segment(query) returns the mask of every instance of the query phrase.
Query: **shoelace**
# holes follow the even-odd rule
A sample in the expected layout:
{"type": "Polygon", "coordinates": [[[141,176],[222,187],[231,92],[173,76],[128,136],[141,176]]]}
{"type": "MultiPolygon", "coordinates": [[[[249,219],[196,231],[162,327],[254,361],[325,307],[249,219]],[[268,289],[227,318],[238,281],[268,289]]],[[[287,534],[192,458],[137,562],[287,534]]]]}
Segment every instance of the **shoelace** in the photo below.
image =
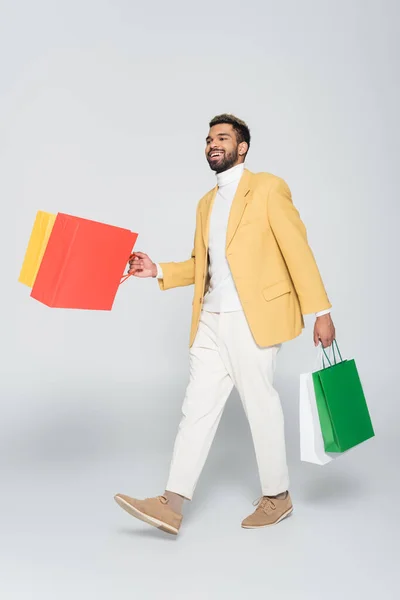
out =
{"type": "Polygon", "coordinates": [[[267,513],[272,510],[276,510],[276,504],[272,498],[265,496],[264,496],[253,502],[253,505],[267,513]]]}
{"type": "MultiPolygon", "coordinates": [[[[166,504],[168,503],[168,499],[163,495],[159,496],[157,496],[156,499],[160,501],[162,504],[166,504]]],[[[154,500],[154,497],[150,497],[152,498],[146,498],[145,501],[148,500],[154,500]]]]}

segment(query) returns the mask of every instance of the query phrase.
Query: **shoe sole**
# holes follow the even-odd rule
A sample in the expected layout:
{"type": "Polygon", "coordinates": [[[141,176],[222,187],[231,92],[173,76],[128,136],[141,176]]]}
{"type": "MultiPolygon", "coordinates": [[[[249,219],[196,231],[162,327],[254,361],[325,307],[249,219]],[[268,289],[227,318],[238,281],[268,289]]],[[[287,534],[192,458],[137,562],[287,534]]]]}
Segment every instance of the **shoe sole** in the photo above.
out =
{"type": "Polygon", "coordinates": [[[118,505],[131,515],[142,521],[159,529],[167,533],[174,535],[178,535],[178,529],[147,514],[142,512],[127,502],[123,499],[117,496],[114,497],[114,498],[118,505]]]}
{"type": "Polygon", "coordinates": [[[277,524],[289,516],[293,511],[293,507],[292,507],[282,515],[281,516],[278,520],[273,523],[267,524],[268,525],[253,526],[243,525],[242,523],[242,528],[251,529],[258,529],[272,526],[277,524]]]}

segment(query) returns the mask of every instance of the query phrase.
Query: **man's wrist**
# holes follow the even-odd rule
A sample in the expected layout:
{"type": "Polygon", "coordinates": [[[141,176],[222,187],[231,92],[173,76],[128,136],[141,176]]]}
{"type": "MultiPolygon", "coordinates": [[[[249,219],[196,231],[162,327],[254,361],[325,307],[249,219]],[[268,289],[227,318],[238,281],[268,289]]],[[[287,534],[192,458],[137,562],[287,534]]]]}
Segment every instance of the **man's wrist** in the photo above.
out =
{"type": "Polygon", "coordinates": [[[326,309],[315,313],[315,317],[318,318],[328,315],[330,315],[331,311],[331,309],[326,309]]]}

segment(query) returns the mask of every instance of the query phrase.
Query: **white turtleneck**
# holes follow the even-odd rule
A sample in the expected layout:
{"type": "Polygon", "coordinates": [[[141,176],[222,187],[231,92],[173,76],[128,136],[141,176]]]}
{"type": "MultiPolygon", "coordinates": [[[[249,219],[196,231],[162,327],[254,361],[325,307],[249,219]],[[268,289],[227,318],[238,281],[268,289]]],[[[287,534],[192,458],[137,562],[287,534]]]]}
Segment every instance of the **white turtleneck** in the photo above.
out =
{"type": "MultiPolygon", "coordinates": [[[[230,312],[243,310],[225,253],[228,221],[233,200],[240,180],[246,166],[242,163],[216,175],[218,188],[210,217],[208,248],[210,285],[203,301],[203,310],[211,312],[230,312]]],[[[157,278],[162,279],[163,275],[161,267],[157,263],[157,278]]],[[[317,317],[329,313],[330,309],[316,313],[317,317]]]]}
{"type": "Polygon", "coordinates": [[[203,310],[214,312],[229,312],[243,310],[230,269],[225,252],[228,221],[233,199],[244,170],[244,162],[216,175],[218,188],[210,217],[208,248],[209,258],[209,270],[210,282],[208,290],[204,297],[203,310]]]}

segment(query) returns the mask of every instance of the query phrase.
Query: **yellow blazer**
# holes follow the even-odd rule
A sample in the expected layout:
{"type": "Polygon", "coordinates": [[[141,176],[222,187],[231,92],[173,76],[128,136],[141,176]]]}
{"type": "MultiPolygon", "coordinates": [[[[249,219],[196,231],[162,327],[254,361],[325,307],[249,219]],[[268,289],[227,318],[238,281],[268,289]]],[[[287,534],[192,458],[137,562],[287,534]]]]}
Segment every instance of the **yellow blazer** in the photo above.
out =
{"type": "MultiPolygon", "coordinates": [[[[244,312],[256,343],[263,347],[277,344],[298,337],[304,326],[303,315],[320,311],[331,307],[312,250],[308,244],[306,230],[297,210],[293,204],[289,188],[281,178],[267,173],[253,173],[245,168],[233,200],[228,222],[226,242],[226,255],[244,312]]],[[[182,262],[160,263],[163,271],[163,279],[158,280],[161,290],[194,284],[194,293],[189,346],[193,344],[197,332],[204,295],[209,287],[208,237],[210,214],[217,191],[217,185],[198,202],[194,246],[190,259],[182,262]]]]}

